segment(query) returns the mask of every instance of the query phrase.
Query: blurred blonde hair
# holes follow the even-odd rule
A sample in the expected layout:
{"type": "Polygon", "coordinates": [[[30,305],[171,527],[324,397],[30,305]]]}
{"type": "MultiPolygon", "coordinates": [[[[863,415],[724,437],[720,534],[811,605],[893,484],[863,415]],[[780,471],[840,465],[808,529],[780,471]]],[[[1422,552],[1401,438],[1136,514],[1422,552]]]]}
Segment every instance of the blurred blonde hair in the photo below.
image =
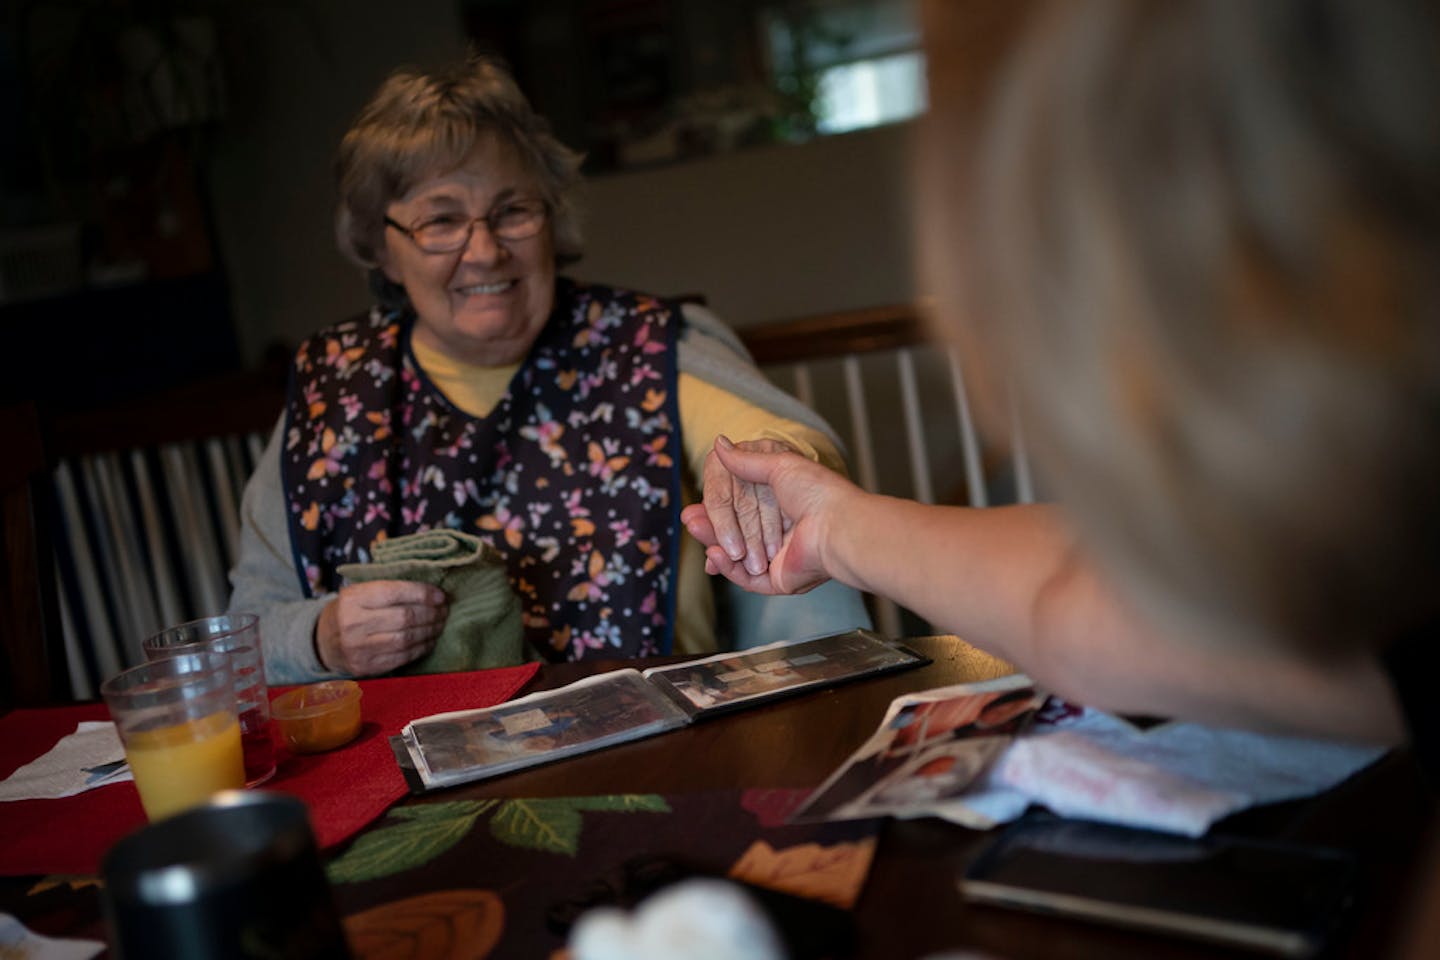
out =
{"type": "Polygon", "coordinates": [[[536,114],[508,71],[494,58],[473,56],[462,63],[430,74],[402,68],[386,78],[342,139],[336,165],[338,196],[336,231],[339,249],[360,265],[371,268],[371,279],[383,301],[404,301],[404,290],[386,280],[376,268],[378,251],[382,249],[386,207],[422,181],[460,167],[484,135],[497,134],[513,145],[538,182],[548,207],[557,263],[564,265],[580,259],[583,249],[579,218],[572,199],[583,157],[557,141],[544,118],[536,114]]]}
{"type": "MultiPolygon", "coordinates": [[[[1277,642],[1317,656],[1342,647],[1380,644],[1440,611],[1440,128],[1440,18],[1435,4],[1421,0],[1275,0],[1217,3],[1206,0],[1063,0],[1030,10],[1005,71],[968,87],[955,115],[989,101],[961,189],[946,205],[960,214],[961,249],[948,249],[963,298],[963,339],[1002,363],[1006,379],[990,376],[991,390],[1013,388],[1046,477],[1096,552],[1140,607],[1157,620],[1220,640],[1277,642]]],[[[932,153],[950,138],[930,137],[929,183],[947,160],[932,153]]],[[[931,106],[939,124],[950,122],[936,91],[931,106]]]]}

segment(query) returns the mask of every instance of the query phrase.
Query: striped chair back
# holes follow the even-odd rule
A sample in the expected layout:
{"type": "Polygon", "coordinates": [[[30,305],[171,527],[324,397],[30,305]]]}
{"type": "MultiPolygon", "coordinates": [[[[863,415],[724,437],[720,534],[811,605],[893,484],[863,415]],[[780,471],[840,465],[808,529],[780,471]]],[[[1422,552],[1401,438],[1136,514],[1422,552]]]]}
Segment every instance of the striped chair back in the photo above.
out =
{"type": "Polygon", "coordinates": [[[58,624],[48,625],[53,692],[77,698],[95,697],[102,680],[142,660],[142,640],[164,627],[224,611],[230,594],[228,574],[238,555],[241,494],[283,405],[283,374],[272,369],[228,375],[123,406],[56,417],[48,426],[50,476],[44,527],[52,559],[58,624]]]}
{"type": "Polygon", "coordinates": [[[77,698],[94,697],[102,680],[142,660],[141,641],[166,626],[224,611],[229,595],[227,575],[238,554],[239,496],[261,453],[267,434],[250,432],[68,457],[53,468],[54,522],[52,528],[55,573],[70,694],[77,698]]]}

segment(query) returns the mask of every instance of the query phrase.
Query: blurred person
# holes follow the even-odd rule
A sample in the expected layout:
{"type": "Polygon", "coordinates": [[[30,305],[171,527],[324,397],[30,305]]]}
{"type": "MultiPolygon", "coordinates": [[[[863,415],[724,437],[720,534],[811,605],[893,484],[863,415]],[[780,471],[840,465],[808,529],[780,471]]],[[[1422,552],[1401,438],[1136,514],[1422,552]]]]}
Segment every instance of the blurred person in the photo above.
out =
{"type": "Polygon", "coordinates": [[[801,593],[830,578],[889,597],[1021,669],[1060,696],[1108,710],[1383,743],[1406,740],[1432,774],[1440,765],[1431,664],[1440,621],[1440,219],[1440,6],[1416,0],[1279,0],[1261,4],[1105,0],[1021,7],[991,24],[1016,38],[989,64],[987,45],[962,38],[945,4],[931,3],[927,35],[932,94],[921,155],[925,272],[941,303],[939,320],[983,383],[991,419],[1012,395],[1056,504],[976,510],[873,496],[793,455],[746,452],[717,437],[716,456],[736,477],[773,488],[783,513],[784,544],[760,575],[727,518],[692,505],[683,519],[707,548],[707,569],[762,594],[801,593]]]}
{"type": "MultiPolygon", "coordinates": [[[[561,277],[558,269],[580,258],[581,240],[573,198],[581,158],[558,142],[504,69],[493,60],[477,58],[438,73],[397,72],[384,82],[344,137],[339,151],[337,235],[341,249],[368,270],[377,305],[366,318],[330,326],[305,341],[295,354],[288,404],[243,497],[241,546],[230,607],[262,615],[267,672],[273,683],[388,672],[430,652],[452,601],[438,587],[399,579],[346,584],[335,570],[344,563],[369,562],[373,543],[439,527],[477,534],[504,555],[532,655],[553,660],[714,651],[715,601],[698,544],[683,544],[677,510],[701,494],[711,513],[729,519],[747,542],[757,574],[779,526],[778,509],[766,490],[729,475],[709,453],[718,431],[733,432],[755,450],[789,451],[828,470],[844,467],[824,422],[762,378],[734,334],[706,309],[561,277]]],[[[757,608],[741,595],[736,601],[744,646],[869,624],[858,594],[845,588],[821,602],[757,608]]]]}

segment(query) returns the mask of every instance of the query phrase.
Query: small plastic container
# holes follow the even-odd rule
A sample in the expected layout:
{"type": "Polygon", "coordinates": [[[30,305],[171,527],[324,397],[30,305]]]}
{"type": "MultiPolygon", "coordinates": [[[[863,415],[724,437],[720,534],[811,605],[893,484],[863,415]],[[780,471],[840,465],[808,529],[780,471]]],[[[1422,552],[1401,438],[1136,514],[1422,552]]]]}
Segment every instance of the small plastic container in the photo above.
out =
{"type": "Polygon", "coordinates": [[[360,706],[361,688],[352,680],[329,680],[303,686],[280,695],[271,702],[271,714],[276,724],[283,745],[294,753],[316,753],[334,749],[348,743],[358,735],[362,722],[360,706]]]}

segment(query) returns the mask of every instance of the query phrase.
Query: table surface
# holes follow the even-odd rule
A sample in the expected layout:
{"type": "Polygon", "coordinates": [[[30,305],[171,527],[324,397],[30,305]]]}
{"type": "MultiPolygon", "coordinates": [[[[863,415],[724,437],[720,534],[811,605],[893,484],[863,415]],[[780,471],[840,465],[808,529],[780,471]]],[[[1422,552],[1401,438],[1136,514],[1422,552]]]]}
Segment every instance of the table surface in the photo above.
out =
{"type": "MultiPolygon", "coordinates": [[[[846,684],[701,722],[660,736],[403,802],[638,793],[674,794],[745,787],[808,788],[818,784],[874,731],[891,700],[900,694],[992,676],[1002,667],[952,637],[908,639],[908,643],[934,660],[923,668],[846,684]]],[[[1001,958],[1192,958],[1250,954],[1154,935],[963,903],[955,879],[987,841],[989,835],[930,819],[884,822],[874,863],[855,911],[857,957],[909,958],[965,947],[1001,958]]],[[[1367,957],[1391,954],[1424,846],[1420,841],[1433,811],[1426,792],[1407,757],[1393,755],[1318,798],[1249,810],[1224,822],[1226,831],[1339,847],[1358,853],[1362,873],[1355,909],[1325,957],[1367,957]]],[[[102,936],[94,888],[81,887],[55,907],[55,898],[28,898],[34,879],[0,879],[0,910],[16,915],[38,932],[54,936],[102,936]]],[[[627,662],[544,666],[525,692],[555,687],[627,662]]],[[[344,892],[336,892],[342,913],[353,911],[344,892]]]]}

